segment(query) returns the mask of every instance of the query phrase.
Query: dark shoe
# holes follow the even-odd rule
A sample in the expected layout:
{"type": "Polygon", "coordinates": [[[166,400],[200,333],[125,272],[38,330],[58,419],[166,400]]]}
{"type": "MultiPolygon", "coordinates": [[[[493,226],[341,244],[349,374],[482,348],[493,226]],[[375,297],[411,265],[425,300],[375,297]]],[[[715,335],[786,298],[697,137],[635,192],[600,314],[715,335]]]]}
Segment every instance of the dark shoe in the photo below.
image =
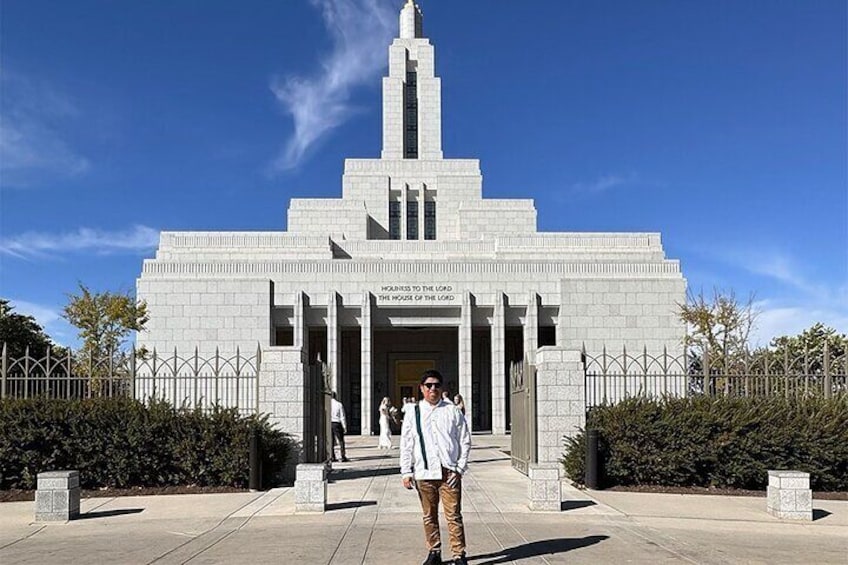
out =
{"type": "Polygon", "coordinates": [[[340,460],[343,462],[347,462],[351,461],[346,457],[344,457],[340,460]]]}
{"type": "Polygon", "coordinates": [[[453,562],[451,562],[455,565],[468,565],[468,561],[466,556],[464,552],[461,556],[454,558],[453,562]]]}
{"type": "Polygon", "coordinates": [[[441,552],[439,551],[430,551],[427,558],[422,565],[442,565],[441,552]]]}

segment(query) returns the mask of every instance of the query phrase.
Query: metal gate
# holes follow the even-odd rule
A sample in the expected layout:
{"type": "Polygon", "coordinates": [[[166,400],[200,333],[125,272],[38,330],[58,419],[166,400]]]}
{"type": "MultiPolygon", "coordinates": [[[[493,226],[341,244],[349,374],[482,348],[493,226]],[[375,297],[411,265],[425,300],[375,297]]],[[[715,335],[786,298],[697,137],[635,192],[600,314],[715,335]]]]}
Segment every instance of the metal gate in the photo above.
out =
{"type": "Polygon", "coordinates": [[[538,462],[537,451],[536,384],[536,368],[526,360],[512,363],[510,369],[510,405],[511,427],[511,452],[512,466],[523,474],[528,475],[530,463],[538,462]]]}
{"type": "Polygon", "coordinates": [[[303,442],[304,462],[309,463],[324,463],[328,461],[332,451],[331,412],[331,392],[329,384],[329,374],[326,364],[320,363],[308,367],[305,384],[304,405],[304,417],[305,421],[303,442]]]}

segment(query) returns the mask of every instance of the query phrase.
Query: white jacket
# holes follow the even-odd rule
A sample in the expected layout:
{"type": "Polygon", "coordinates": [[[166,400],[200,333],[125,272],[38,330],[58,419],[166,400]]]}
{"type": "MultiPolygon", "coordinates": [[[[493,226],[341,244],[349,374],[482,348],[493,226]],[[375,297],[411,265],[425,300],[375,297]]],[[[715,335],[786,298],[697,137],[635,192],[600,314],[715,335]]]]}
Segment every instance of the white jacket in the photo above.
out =
{"type": "Polygon", "coordinates": [[[442,467],[464,474],[467,470],[471,443],[471,436],[465,417],[457,407],[451,403],[442,400],[434,406],[423,400],[418,403],[421,419],[421,430],[424,440],[427,458],[427,466],[425,467],[418,431],[416,425],[415,411],[413,405],[405,413],[400,440],[400,466],[403,477],[412,477],[416,480],[442,480],[442,467]]]}

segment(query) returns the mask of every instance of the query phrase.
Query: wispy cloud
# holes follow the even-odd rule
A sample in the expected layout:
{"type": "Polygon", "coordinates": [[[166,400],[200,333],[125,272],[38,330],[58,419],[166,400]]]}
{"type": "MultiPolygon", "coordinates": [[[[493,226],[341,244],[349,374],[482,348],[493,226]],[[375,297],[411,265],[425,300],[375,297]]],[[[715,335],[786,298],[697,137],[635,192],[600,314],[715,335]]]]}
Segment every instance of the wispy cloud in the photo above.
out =
{"type": "Polygon", "coordinates": [[[796,258],[784,251],[759,246],[755,249],[741,248],[737,246],[723,246],[711,254],[725,262],[754,275],[779,283],[777,287],[770,289],[768,297],[758,293],[759,300],[754,305],[759,312],[757,326],[752,333],[752,345],[767,345],[773,337],[784,335],[795,335],[819,322],[834,328],[841,333],[848,333],[848,282],[839,283],[825,277],[810,278],[811,269],[796,258]]]}
{"type": "Polygon", "coordinates": [[[14,312],[19,314],[32,316],[37,320],[40,325],[45,326],[61,319],[60,311],[50,306],[42,305],[22,300],[10,299],[11,306],[14,306],[14,312]]]}
{"type": "Polygon", "coordinates": [[[826,305],[797,304],[793,305],[781,305],[778,301],[768,301],[756,302],[755,307],[759,312],[755,328],[751,337],[752,346],[767,346],[773,337],[787,335],[796,335],[818,322],[835,329],[840,333],[848,334],[848,308],[839,308],[837,304],[830,307],[826,305]]]}
{"type": "Polygon", "coordinates": [[[273,173],[288,170],[298,165],[308,149],[323,136],[346,121],[356,110],[350,103],[350,90],[365,84],[376,84],[381,72],[387,65],[387,48],[397,28],[397,2],[386,0],[312,0],[313,5],[320,9],[326,27],[333,40],[333,50],[321,59],[319,72],[311,77],[293,76],[273,79],[271,89],[285,112],[291,114],[294,122],[294,132],[281,153],[270,166],[273,173]]]}
{"type": "Polygon", "coordinates": [[[141,225],[136,225],[129,229],[120,231],[107,231],[82,227],[76,231],[56,234],[37,232],[28,232],[15,236],[0,238],[0,253],[21,258],[41,257],[48,258],[60,253],[77,252],[92,252],[100,254],[127,252],[134,253],[148,251],[155,248],[159,239],[159,230],[141,225]]]}
{"type": "Polygon", "coordinates": [[[590,182],[579,182],[572,185],[572,191],[577,192],[591,194],[596,194],[629,185],[637,184],[639,181],[638,176],[634,173],[624,175],[620,174],[610,174],[604,175],[590,182]]]}
{"type": "Polygon", "coordinates": [[[23,188],[39,184],[51,179],[76,176],[90,169],[90,161],[73,149],[66,139],[66,133],[71,124],[79,118],[79,111],[70,99],[45,82],[39,82],[3,69],[0,73],[0,88],[2,92],[2,126],[0,130],[0,185],[4,188],[23,188]]]}

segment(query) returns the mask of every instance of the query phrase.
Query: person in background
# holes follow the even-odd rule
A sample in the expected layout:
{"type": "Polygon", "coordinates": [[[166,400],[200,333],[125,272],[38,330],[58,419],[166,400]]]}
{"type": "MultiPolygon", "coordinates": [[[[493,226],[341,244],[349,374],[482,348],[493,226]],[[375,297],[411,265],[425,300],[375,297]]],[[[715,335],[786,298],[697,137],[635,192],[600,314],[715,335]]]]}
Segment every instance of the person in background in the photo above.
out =
{"type": "Polygon", "coordinates": [[[384,397],[379,408],[379,428],[380,432],[378,446],[381,450],[383,449],[390,450],[392,447],[390,421],[392,417],[392,412],[393,408],[389,397],[384,397]]]}
{"type": "Polygon", "coordinates": [[[422,506],[425,540],[429,553],[423,565],[442,565],[438,508],[441,501],[449,530],[451,551],[454,565],[467,565],[465,532],[461,511],[462,477],[467,470],[471,444],[471,436],[466,419],[458,408],[441,396],[442,376],[436,369],[423,372],[420,388],[423,400],[414,405],[414,410],[408,410],[401,432],[400,453],[400,465],[403,486],[407,489],[416,488],[422,506]]]}
{"type": "Polygon", "coordinates": [[[344,408],[341,402],[337,400],[337,396],[336,391],[332,392],[331,407],[332,448],[332,461],[336,462],[335,446],[337,442],[340,449],[341,462],[348,462],[349,460],[346,456],[345,440],[344,438],[346,431],[346,420],[344,408]]]}
{"type": "Polygon", "coordinates": [[[463,415],[466,415],[466,409],[463,397],[462,398],[461,394],[456,394],[453,400],[454,405],[461,411],[463,415]]]}
{"type": "Polygon", "coordinates": [[[452,403],[451,397],[449,391],[446,390],[442,392],[442,398],[445,402],[452,403]]]}

